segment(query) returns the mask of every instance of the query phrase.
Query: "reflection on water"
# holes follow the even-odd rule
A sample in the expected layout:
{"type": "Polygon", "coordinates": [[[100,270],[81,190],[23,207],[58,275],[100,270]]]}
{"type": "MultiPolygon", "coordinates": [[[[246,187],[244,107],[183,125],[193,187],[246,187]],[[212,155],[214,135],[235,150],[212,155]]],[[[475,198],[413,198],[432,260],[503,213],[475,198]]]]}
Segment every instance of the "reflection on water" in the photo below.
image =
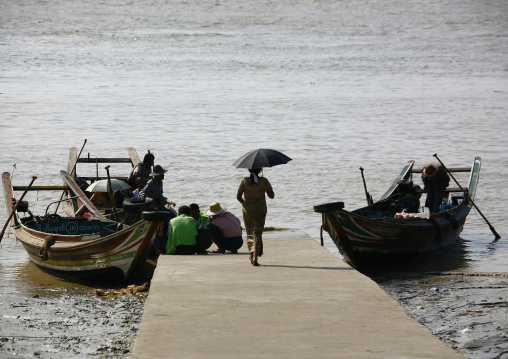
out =
{"type": "Polygon", "coordinates": [[[39,294],[42,290],[46,296],[60,296],[62,293],[75,294],[91,291],[93,287],[79,282],[70,280],[53,275],[36,266],[33,262],[28,259],[26,253],[21,253],[18,263],[5,263],[5,261],[0,261],[0,275],[3,280],[2,288],[20,296],[32,297],[39,294]]]}

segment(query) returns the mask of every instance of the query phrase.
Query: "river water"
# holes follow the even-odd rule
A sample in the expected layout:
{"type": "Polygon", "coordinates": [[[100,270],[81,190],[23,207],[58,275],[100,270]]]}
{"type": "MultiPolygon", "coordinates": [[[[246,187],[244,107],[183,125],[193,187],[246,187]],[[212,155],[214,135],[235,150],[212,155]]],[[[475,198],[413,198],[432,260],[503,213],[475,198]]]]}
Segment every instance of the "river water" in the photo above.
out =
{"type": "MultiPolygon", "coordinates": [[[[302,230],[319,241],[320,215],[313,213],[313,205],[342,199],[350,210],[366,204],[359,167],[363,167],[369,191],[376,200],[408,160],[415,159],[417,168],[434,161],[435,152],[448,167],[469,166],[477,154],[484,160],[475,202],[502,237],[498,242],[477,212],[472,211],[465,226],[456,267],[464,274],[507,274],[508,254],[508,227],[505,206],[508,171],[507,149],[508,57],[508,4],[505,0],[379,1],[260,0],[166,1],[79,1],[5,0],[0,3],[0,168],[14,173],[14,185],[26,185],[37,175],[36,185],[60,184],[59,170],[66,169],[69,147],[80,148],[86,138],[83,157],[127,157],[126,147],[136,147],[141,158],[149,149],[166,169],[165,192],[177,205],[196,202],[204,208],[217,200],[239,216],[242,209],[235,199],[237,186],[246,172],[230,165],[245,152],[258,148],[275,148],[294,159],[286,165],[264,170],[277,195],[270,203],[266,226],[302,230]]],[[[3,238],[0,248],[1,291],[31,299],[35,288],[46,287],[46,294],[89,290],[38,272],[12,234],[3,238]]],[[[43,192],[27,195],[32,211],[40,213],[60,194],[43,192]]],[[[121,164],[111,164],[112,174],[127,175],[130,169],[121,164]]],[[[95,165],[78,167],[79,174],[95,174],[95,165]]],[[[333,243],[325,236],[326,248],[338,255],[333,243]]],[[[500,327],[508,328],[507,313],[504,309],[500,327]]],[[[4,205],[0,207],[2,226],[7,217],[4,205]]],[[[398,284],[380,279],[380,284],[400,288],[398,284]]],[[[469,356],[487,357],[491,354],[470,352],[469,356]]],[[[457,177],[463,185],[467,177],[457,177]]]]}

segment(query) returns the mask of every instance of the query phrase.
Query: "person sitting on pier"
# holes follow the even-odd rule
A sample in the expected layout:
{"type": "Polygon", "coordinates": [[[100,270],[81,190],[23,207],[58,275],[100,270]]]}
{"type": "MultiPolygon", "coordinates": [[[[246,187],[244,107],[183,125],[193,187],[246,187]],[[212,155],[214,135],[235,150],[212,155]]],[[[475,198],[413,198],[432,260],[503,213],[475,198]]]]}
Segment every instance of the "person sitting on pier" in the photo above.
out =
{"type": "Polygon", "coordinates": [[[241,221],[231,212],[227,212],[227,208],[222,208],[219,203],[216,202],[211,204],[209,209],[206,213],[206,215],[211,217],[210,222],[205,226],[211,230],[211,233],[213,242],[217,245],[218,249],[209,253],[225,253],[226,250],[232,253],[237,253],[239,248],[241,248],[243,244],[241,221]]]}
{"type": "Polygon", "coordinates": [[[171,255],[189,255],[197,253],[200,254],[206,254],[208,249],[211,245],[210,231],[206,228],[198,231],[195,220],[190,216],[190,211],[189,206],[183,205],[178,208],[178,216],[174,218],[169,222],[167,243],[166,248],[166,254],[171,255]]]}
{"type": "Polygon", "coordinates": [[[154,164],[154,155],[148,152],[144,157],[142,162],[135,166],[132,170],[129,176],[127,181],[130,186],[134,188],[136,187],[136,182],[138,178],[145,178],[146,181],[149,181],[151,178],[152,167],[154,164]]]}
{"type": "Polygon", "coordinates": [[[193,203],[189,205],[190,211],[190,216],[196,220],[198,228],[205,228],[208,223],[208,217],[200,211],[198,204],[194,203],[193,203]]]}
{"type": "Polygon", "coordinates": [[[430,213],[438,213],[440,205],[446,196],[445,191],[448,186],[450,181],[450,177],[445,169],[439,164],[429,164],[423,167],[422,176],[422,180],[424,184],[424,188],[423,192],[427,192],[427,196],[425,206],[429,208],[430,213]]]}

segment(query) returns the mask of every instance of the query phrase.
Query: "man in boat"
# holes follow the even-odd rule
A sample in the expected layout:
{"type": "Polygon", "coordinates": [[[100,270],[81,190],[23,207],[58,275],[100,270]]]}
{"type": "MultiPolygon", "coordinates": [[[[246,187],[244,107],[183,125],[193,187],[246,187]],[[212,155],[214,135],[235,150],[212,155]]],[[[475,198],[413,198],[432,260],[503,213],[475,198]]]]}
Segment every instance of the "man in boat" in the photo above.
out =
{"type": "Polygon", "coordinates": [[[238,249],[242,247],[243,243],[241,223],[239,219],[233,214],[231,212],[227,212],[227,208],[222,208],[219,203],[215,202],[210,205],[210,209],[205,214],[211,218],[205,228],[210,228],[213,242],[217,245],[218,249],[209,253],[225,253],[226,250],[232,253],[237,253],[238,249]]]}
{"type": "Polygon", "coordinates": [[[167,243],[166,248],[166,254],[171,255],[189,255],[197,253],[200,254],[206,254],[208,249],[211,245],[210,231],[206,228],[199,231],[197,227],[196,222],[190,215],[190,207],[185,205],[178,208],[178,216],[169,222],[167,243]]]}
{"type": "MultiPolygon", "coordinates": [[[[150,180],[149,180],[146,186],[140,192],[138,197],[142,202],[148,197],[154,199],[155,210],[170,212],[173,216],[171,218],[175,217],[176,212],[171,207],[177,204],[163,195],[163,181],[167,170],[163,169],[160,165],[156,165],[150,175],[154,177],[150,180]]],[[[168,236],[168,221],[163,221],[161,224],[157,233],[152,240],[150,254],[151,256],[156,257],[161,254],[166,252],[166,244],[168,236]]]]}
{"type": "Polygon", "coordinates": [[[136,182],[138,178],[144,178],[147,182],[151,177],[152,167],[154,164],[154,155],[148,152],[144,157],[142,162],[135,166],[132,170],[127,181],[132,188],[136,188],[136,182]]]}
{"type": "Polygon", "coordinates": [[[429,208],[430,213],[438,213],[440,210],[440,205],[446,196],[445,191],[448,186],[450,181],[450,177],[445,169],[439,164],[428,164],[423,167],[422,176],[422,180],[424,184],[424,191],[427,195],[426,199],[425,206],[429,208]]]}
{"type": "Polygon", "coordinates": [[[163,181],[167,170],[163,169],[160,165],[156,165],[153,170],[149,175],[154,177],[149,180],[146,186],[140,191],[139,196],[140,200],[144,201],[145,197],[149,197],[153,199],[157,210],[168,210],[167,205],[175,206],[176,204],[163,195],[163,181]]]}
{"type": "Polygon", "coordinates": [[[410,213],[416,213],[419,211],[420,205],[421,190],[420,186],[416,185],[410,180],[403,179],[399,181],[398,185],[392,194],[399,194],[399,198],[395,201],[396,211],[401,213],[404,209],[410,213]]]}
{"type": "Polygon", "coordinates": [[[141,177],[139,177],[138,179],[137,177],[136,184],[137,188],[134,190],[132,194],[133,198],[138,198],[139,196],[139,194],[144,188],[147,184],[147,180],[145,178],[141,177]]]}

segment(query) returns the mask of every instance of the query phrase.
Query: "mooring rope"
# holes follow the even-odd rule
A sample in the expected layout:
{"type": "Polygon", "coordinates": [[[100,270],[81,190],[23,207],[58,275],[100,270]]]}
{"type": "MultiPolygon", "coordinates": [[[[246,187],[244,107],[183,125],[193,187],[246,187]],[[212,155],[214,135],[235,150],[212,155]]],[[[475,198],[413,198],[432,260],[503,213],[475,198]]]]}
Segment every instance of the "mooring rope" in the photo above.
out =
{"type": "Polygon", "coordinates": [[[48,260],[48,253],[47,255],[48,250],[55,242],[54,238],[51,234],[50,236],[45,238],[45,240],[44,244],[41,248],[39,254],[40,257],[42,261],[44,261],[48,260]]]}

